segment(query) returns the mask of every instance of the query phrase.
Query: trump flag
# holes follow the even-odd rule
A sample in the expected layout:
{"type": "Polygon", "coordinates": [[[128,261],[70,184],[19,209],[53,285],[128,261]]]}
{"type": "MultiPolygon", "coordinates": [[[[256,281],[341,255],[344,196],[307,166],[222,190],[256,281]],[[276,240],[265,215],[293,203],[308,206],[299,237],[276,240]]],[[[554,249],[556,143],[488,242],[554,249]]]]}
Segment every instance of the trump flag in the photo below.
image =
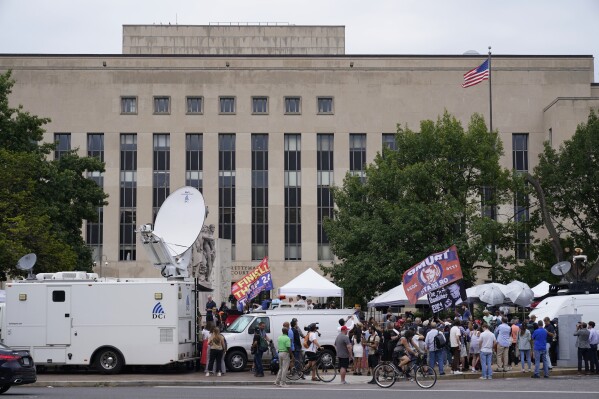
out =
{"type": "Polygon", "coordinates": [[[262,260],[260,264],[249,273],[237,282],[232,285],[232,294],[238,302],[242,306],[247,302],[259,295],[260,292],[274,289],[273,288],[271,273],[268,264],[268,259],[267,257],[262,260]]]}
{"type": "Polygon", "coordinates": [[[432,254],[425,259],[408,269],[403,275],[403,287],[409,302],[416,305],[418,298],[429,293],[430,291],[435,290],[452,283],[463,278],[462,272],[457,252],[456,246],[454,245],[444,251],[432,254]]]}

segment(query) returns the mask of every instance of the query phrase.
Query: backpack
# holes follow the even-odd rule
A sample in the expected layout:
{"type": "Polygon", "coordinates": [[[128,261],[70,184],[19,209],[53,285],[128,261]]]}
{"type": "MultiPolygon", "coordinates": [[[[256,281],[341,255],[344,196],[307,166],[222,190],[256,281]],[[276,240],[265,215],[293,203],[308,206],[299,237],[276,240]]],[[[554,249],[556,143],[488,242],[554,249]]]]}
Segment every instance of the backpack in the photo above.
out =
{"type": "Polygon", "coordinates": [[[435,335],[434,340],[434,344],[435,350],[439,350],[444,348],[446,344],[446,340],[444,334],[439,332],[435,335]]]}
{"type": "Polygon", "coordinates": [[[268,350],[269,346],[267,341],[266,340],[263,336],[260,336],[259,347],[260,350],[264,352],[268,350]]]}
{"type": "Polygon", "coordinates": [[[303,346],[306,350],[307,349],[310,347],[311,343],[310,338],[309,340],[310,334],[311,333],[309,333],[305,335],[303,342],[303,346]]]}

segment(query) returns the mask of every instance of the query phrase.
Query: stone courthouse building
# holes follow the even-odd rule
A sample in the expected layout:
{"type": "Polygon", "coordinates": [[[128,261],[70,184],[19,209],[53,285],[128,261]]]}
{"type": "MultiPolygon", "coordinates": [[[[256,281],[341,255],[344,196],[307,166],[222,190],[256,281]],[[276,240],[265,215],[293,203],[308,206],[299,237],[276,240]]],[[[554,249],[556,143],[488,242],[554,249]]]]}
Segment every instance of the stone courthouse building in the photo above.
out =
{"type": "MultiPolygon", "coordinates": [[[[397,123],[417,130],[422,119],[435,119],[446,110],[466,123],[475,111],[488,118],[488,82],[463,89],[463,74],[485,61],[487,55],[386,55],[345,53],[345,30],[343,26],[245,25],[238,26],[124,25],[122,54],[0,54],[0,73],[10,69],[16,82],[10,101],[33,113],[53,120],[46,127],[45,141],[58,141],[55,157],[69,149],[103,158],[107,172],[93,177],[109,195],[109,204],[100,210],[100,223],[87,223],[83,232],[106,276],[159,276],[149,264],[134,231],[141,224],[150,223],[167,194],[186,184],[201,189],[210,211],[206,223],[215,225],[217,237],[232,240],[232,278],[235,282],[267,255],[276,289],[311,266],[329,263],[333,258],[321,221],[333,213],[329,187],[341,184],[347,172],[360,175],[384,145],[393,146],[397,123]]],[[[493,128],[498,130],[504,145],[503,167],[533,170],[545,140],[556,148],[573,134],[578,123],[585,121],[591,108],[599,108],[599,85],[593,82],[593,57],[589,55],[494,55],[492,60],[493,128]]],[[[527,242],[521,242],[519,256],[527,257],[527,242]]]]}

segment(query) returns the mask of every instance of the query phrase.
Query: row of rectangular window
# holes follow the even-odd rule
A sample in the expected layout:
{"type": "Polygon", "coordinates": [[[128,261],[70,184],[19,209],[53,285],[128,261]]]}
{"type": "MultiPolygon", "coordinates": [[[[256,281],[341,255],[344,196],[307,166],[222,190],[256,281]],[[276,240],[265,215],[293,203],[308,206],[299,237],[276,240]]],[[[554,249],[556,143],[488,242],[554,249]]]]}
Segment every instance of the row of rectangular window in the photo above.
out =
{"type": "MultiPolygon", "coordinates": [[[[169,115],[171,112],[171,100],[170,96],[153,96],[153,113],[157,115],[169,115]]],[[[193,115],[200,115],[204,113],[204,98],[201,96],[186,96],[186,114],[193,115]]],[[[257,115],[269,115],[269,97],[263,96],[252,96],[251,100],[252,114],[257,115]]],[[[237,110],[235,96],[220,96],[218,103],[219,114],[228,115],[235,115],[237,110]]],[[[302,113],[302,101],[301,97],[295,96],[284,97],[285,114],[298,115],[302,113]]],[[[127,114],[134,115],[138,113],[137,96],[121,96],[121,114],[127,114]]],[[[317,114],[330,115],[334,114],[333,97],[328,96],[324,97],[317,97],[317,114]]]]}

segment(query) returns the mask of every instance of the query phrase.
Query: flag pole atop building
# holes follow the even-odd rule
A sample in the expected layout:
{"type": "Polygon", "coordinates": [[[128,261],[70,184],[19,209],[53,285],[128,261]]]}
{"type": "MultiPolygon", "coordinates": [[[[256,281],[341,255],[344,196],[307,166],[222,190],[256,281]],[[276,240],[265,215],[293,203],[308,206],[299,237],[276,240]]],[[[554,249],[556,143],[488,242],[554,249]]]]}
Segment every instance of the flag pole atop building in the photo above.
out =
{"type": "Polygon", "coordinates": [[[464,79],[462,85],[463,88],[467,88],[478,84],[485,80],[489,80],[489,130],[492,131],[493,130],[492,119],[492,100],[491,67],[491,47],[489,46],[488,58],[483,63],[476,67],[470,70],[464,74],[464,79]]]}
{"type": "Polygon", "coordinates": [[[491,132],[493,131],[493,127],[492,116],[493,116],[492,109],[492,78],[491,57],[491,46],[488,47],[489,50],[488,55],[489,83],[489,131],[491,132]]]}

